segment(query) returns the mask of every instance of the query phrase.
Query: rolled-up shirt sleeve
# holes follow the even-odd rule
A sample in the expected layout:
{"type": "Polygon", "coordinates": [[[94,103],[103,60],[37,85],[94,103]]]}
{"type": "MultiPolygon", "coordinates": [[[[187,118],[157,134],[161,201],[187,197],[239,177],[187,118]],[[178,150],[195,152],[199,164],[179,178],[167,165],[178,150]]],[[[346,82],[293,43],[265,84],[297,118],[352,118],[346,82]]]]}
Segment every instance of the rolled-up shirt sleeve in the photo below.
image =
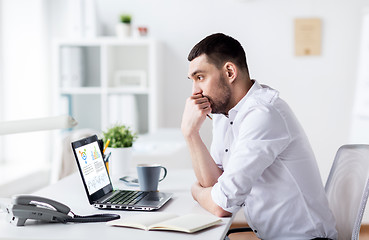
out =
{"type": "Polygon", "coordinates": [[[237,212],[239,208],[243,205],[247,196],[250,192],[255,181],[262,175],[263,171],[271,165],[288,144],[291,140],[284,120],[280,113],[272,107],[256,106],[249,109],[246,113],[242,115],[242,119],[237,119],[242,124],[233,126],[238,128],[233,130],[234,138],[233,144],[230,151],[230,157],[223,165],[224,172],[219,178],[217,183],[212,187],[211,195],[214,202],[226,211],[233,213],[237,212]],[[238,133],[235,135],[234,132],[238,133]]]}
{"type": "Polygon", "coordinates": [[[219,206],[226,211],[230,212],[231,213],[235,213],[241,208],[243,203],[239,205],[237,205],[229,206],[229,204],[228,199],[226,195],[222,190],[219,183],[218,183],[214,185],[212,189],[211,194],[213,201],[219,206]],[[228,206],[230,207],[227,207],[228,206]]]}

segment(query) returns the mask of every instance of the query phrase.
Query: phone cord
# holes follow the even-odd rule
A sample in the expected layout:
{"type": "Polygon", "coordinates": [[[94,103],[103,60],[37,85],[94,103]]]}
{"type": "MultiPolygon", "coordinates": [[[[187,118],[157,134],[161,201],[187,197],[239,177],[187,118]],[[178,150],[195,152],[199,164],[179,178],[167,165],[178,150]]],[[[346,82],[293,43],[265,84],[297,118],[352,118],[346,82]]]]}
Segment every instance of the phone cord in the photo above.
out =
{"type": "Polygon", "coordinates": [[[73,217],[69,218],[64,220],[64,222],[76,222],[80,223],[95,222],[105,222],[118,219],[120,218],[120,215],[116,214],[97,214],[85,216],[81,216],[77,215],[72,212],[71,212],[73,215],[73,217]]]}

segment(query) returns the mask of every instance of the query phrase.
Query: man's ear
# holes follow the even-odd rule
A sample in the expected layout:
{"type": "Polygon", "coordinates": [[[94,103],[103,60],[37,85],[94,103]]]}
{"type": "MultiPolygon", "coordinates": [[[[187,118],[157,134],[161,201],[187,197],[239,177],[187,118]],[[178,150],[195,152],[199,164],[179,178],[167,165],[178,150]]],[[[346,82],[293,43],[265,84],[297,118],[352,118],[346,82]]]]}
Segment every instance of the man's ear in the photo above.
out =
{"type": "Polygon", "coordinates": [[[232,83],[236,78],[238,73],[237,68],[235,64],[231,62],[226,62],[224,65],[224,70],[227,78],[230,83],[232,83]]]}

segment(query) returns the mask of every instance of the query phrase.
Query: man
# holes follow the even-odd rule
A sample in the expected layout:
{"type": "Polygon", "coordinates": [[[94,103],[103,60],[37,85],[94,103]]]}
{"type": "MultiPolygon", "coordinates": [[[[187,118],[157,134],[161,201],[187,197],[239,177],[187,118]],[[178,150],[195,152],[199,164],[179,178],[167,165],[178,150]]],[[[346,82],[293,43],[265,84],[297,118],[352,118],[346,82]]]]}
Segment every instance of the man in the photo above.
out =
{"type": "Polygon", "coordinates": [[[337,239],[334,217],[329,208],[319,172],[313,152],[303,130],[287,104],[279,98],[277,91],[250,79],[244,50],[238,41],[219,32],[207,37],[194,46],[187,58],[190,62],[188,76],[193,82],[192,96],[187,99],[182,119],[181,129],[190,151],[193,167],[198,181],[192,187],[193,198],[203,207],[213,214],[222,217],[228,216],[238,211],[240,207],[245,206],[245,215],[248,223],[260,239],[337,239]],[[209,113],[213,113],[213,140],[209,153],[198,132],[209,113]]]}

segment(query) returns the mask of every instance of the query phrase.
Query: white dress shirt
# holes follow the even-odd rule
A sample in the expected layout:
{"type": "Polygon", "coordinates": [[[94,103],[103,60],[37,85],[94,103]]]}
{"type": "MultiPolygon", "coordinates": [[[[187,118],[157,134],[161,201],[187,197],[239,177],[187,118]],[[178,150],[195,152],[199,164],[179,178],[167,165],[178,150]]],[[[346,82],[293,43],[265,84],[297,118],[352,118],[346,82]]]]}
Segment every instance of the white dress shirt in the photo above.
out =
{"type": "Polygon", "coordinates": [[[255,81],[252,87],[239,103],[229,111],[228,117],[221,114],[213,114],[213,141],[211,147],[211,154],[216,164],[224,171],[213,188],[211,193],[213,201],[225,210],[234,213],[242,206],[245,206],[245,215],[248,223],[258,237],[262,239],[285,240],[312,239],[317,237],[337,239],[334,216],[330,210],[314,155],[307,138],[299,123],[286,103],[280,99],[277,91],[255,81]]]}

